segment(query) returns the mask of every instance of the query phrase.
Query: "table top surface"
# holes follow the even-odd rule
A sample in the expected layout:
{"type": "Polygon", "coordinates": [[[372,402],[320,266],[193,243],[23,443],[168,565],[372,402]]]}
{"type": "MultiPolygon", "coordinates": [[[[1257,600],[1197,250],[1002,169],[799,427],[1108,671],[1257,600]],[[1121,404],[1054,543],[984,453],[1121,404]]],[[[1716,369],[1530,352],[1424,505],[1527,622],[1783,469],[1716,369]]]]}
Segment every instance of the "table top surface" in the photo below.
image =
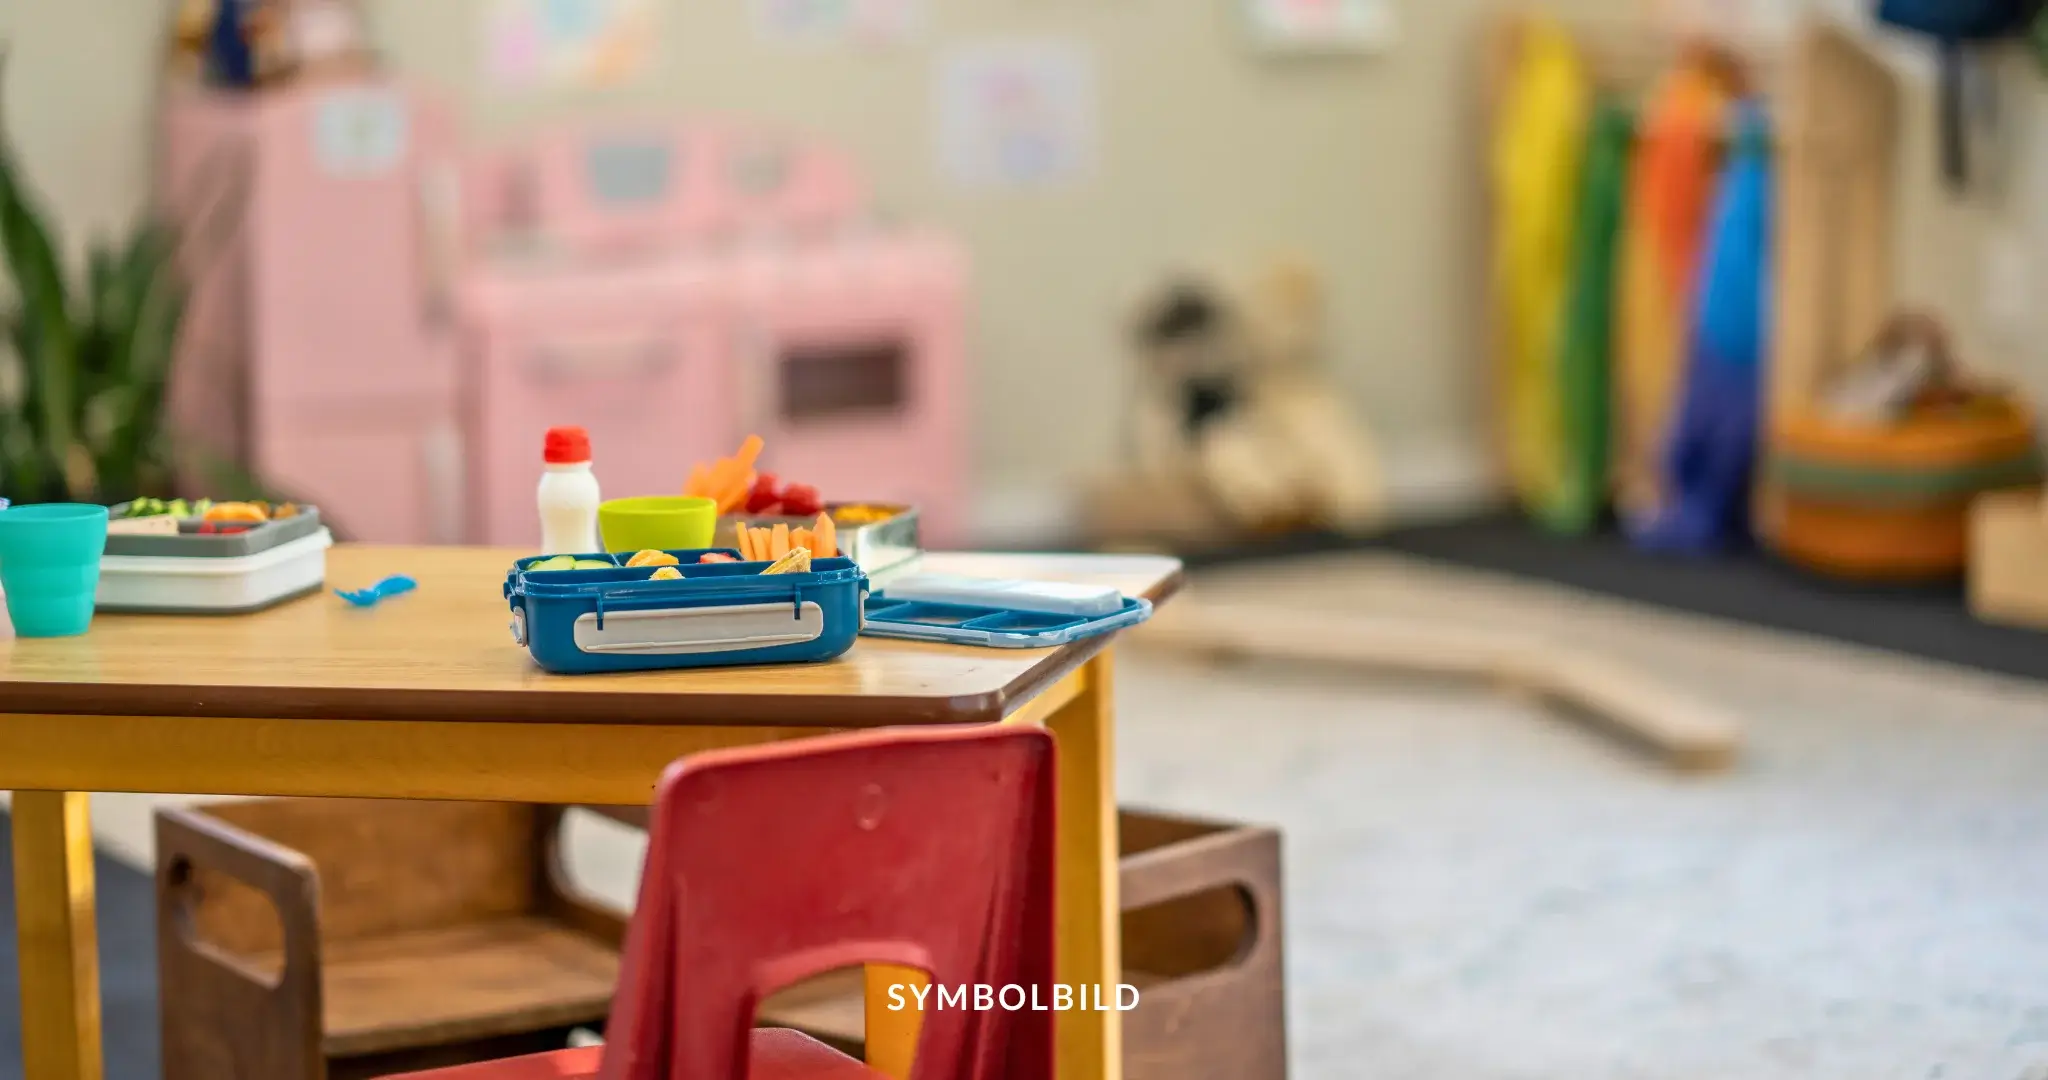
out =
{"type": "MultiPolygon", "coordinates": [[[[99,615],[82,638],[0,640],[0,711],[29,713],[387,720],[462,720],[849,727],[996,720],[1101,650],[1106,638],[1037,650],[994,649],[865,638],[841,658],[818,664],[565,676],[547,674],[512,640],[502,582],[520,551],[487,548],[338,545],[329,554],[328,585],[353,588],[399,573],[415,578],[419,591],[370,609],[356,609],[325,592],[258,613],[232,616],[99,615]]],[[[1158,603],[1169,597],[1181,581],[1178,561],[1157,556],[929,554],[927,572],[1109,585],[1158,603]]]]}

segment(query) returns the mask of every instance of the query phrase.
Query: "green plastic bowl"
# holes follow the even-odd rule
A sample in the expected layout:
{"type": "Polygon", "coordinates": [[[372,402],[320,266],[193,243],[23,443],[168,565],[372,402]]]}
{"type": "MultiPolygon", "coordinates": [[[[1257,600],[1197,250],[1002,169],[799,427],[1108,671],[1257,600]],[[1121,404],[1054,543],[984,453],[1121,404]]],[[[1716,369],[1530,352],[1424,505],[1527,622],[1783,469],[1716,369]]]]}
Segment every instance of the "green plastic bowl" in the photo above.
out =
{"type": "Polygon", "coordinates": [[[601,536],[607,552],[628,554],[644,550],[702,549],[712,547],[718,515],[716,502],[709,497],[660,496],[619,499],[605,502],[598,509],[601,536]]]}

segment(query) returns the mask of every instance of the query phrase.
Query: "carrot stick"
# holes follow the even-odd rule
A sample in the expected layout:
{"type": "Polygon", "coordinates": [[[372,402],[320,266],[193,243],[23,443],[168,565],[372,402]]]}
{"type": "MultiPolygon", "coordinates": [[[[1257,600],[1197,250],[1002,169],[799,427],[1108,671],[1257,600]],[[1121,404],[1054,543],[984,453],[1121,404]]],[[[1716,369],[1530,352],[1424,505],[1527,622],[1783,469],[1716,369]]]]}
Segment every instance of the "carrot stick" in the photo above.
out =
{"type": "Polygon", "coordinates": [[[792,548],[802,548],[815,551],[814,536],[810,528],[793,528],[791,534],[791,540],[792,548]]]}
{"type": "Polygon", "coordinates": [[[752,472],[765,445],[761,437],[756,434],[750,434],[744,441],[736,457],[742,472],[752,472]]]}
{"type": "Polygon", "coordinates": [[[731,485],[731,473],[736,467],[730,459],[721,459],[711,465],[705,477],[703,485],[699,494],[704,497],[709,497],[723,502],[723,498],[731,485]]]}
{"type": "Polygon", "coordinates": [[[814,530],[816,542],[812,549],[818,557],[837,557],[836,534],[836,526],[828,514],[820,512],[814,530]]]}
{"type": "Polygon", "coordinates": [[[750,469],[737,475],[733,484],[719,499],[720,506],[719,513],[728,514],[736,511],[744,504],[748,494],[754,485],[756,476],[750,469]]]}
{"type": "Polygon", "coordinates": [[[772,529],[765,527],[757,527],[754,531],[754,549],[758,561],[772,561],[774,557],[772,550],[772,529]]]}
{"type": "Polygon", "coordinates": [[[774,526],[771,550],[773,558],[779,559],[787,555],[790,549],[789,526],[785,523],[779,523],[774,526]]]}
{"type": "Polygon", "coordinates": [[[700,463],[693,466],[684,490],[683,495],[693,497],[701,497],[706,494],[705,487],[708,480],[708,469],[704,464],[700,463]]]}
{"type": "Polygon", "coordinates": [[[741,555],[743,561],[753,561],[750,540],[747,526],[743,523],[735,522],[735,531],[737,542],[736,546],[741,555]]]}

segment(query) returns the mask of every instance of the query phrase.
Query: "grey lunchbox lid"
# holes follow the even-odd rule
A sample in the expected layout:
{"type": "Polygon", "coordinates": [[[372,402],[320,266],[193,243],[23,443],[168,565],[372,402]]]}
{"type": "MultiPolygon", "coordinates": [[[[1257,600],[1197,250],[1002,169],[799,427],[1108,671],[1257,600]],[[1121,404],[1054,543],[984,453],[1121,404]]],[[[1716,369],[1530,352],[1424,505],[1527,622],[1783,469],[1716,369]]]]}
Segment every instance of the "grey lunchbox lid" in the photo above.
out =
{"type": "MultiPolygon", "coordinates": [[[[322,527],[317,507],[303,506],[295,516],[278,521],[267,522],[240,533],[213,535],[181,532],[178,536],[109,534],[104,555],[127,557],[227,558],[254,555],[314,534],[322,527]]],[[[122,519],[129,504],[123,503],[110,508],[113,519],[122,519]]]]}

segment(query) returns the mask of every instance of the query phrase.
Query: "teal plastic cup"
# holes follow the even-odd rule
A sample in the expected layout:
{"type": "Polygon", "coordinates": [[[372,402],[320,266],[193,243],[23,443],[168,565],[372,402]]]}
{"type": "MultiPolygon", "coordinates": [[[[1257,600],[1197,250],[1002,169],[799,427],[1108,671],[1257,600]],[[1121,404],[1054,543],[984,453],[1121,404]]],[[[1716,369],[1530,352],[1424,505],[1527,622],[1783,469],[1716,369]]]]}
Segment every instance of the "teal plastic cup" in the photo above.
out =
{"type": "Polygon", "coordinates": [[[59,637],[85,634],[91,622],[108,528],[109,512],[105,506],[55,503],[0,508],[0,589],[4,589],[7,611],[17,637],[59,637]]]}

